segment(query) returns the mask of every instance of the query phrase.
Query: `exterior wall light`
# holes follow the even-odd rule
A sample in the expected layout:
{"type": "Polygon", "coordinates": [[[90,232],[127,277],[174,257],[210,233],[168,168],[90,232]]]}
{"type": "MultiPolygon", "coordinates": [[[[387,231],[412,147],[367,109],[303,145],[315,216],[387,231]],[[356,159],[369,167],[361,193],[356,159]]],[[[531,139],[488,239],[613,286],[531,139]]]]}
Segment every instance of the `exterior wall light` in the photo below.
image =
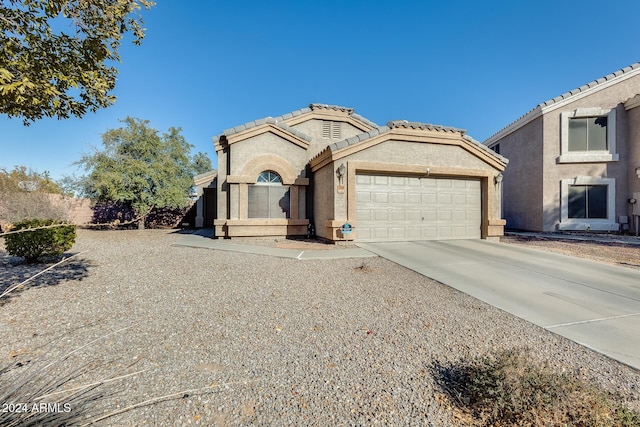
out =
{"type": "Polygon", "coordinates": [[[632,203],[632,205],[637,203],[637,199],[633,198],[629,198],[628,201],[631,205],[632,203]]]}
{"type": "Polygon", "coordinates": [[[640,177],[640,167],[637,167],[635,170],[636,174],[638,177],[639,179],[640,177]]]}
{"type": "Polygon", "coordinates": [[[337,168],[336,173],[336,175],[338,179],[340,184],[342,184],[342,181],[346,171],[346,167],[342,164],[337,168]]]}
{"type": "Polygon", "coordinates": [[[502,173],[498,173],[494,178],[494,181],[496,185],[499,185],[503,180],[503,175],[502,173]]]}

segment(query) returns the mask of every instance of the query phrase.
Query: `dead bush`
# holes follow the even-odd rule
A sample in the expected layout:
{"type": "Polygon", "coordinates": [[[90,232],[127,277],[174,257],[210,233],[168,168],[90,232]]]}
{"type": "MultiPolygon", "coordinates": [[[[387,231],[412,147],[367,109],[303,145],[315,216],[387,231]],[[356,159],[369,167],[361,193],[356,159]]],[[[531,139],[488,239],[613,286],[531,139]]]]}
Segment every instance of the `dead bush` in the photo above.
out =
{"type": "Polygon", "coordinates": [[[535,362],[526,350],[509,350],[493,355],[453,364],[435,364],[432,369],[436,382],[455,409],[459,423],[476,426],[525,426],[640,427],[640,415],[627,409],[616,397],[586,383],[575,376],[555,372],[549,365],[535,362]]]}

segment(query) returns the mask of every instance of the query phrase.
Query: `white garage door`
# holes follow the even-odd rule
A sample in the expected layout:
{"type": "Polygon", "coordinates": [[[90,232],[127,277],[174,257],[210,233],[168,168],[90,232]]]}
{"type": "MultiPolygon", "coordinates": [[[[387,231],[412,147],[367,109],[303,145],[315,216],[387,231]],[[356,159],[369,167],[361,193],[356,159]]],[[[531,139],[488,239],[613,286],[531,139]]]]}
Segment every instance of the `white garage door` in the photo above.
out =
{"type": "Polygon", "coordinates": [[[448,239],[476,239],[481,237],[481,198],[480,181],[476,179],[426,178],[363,174],[356,177],[356,223],[357,241],[448,239]]]}

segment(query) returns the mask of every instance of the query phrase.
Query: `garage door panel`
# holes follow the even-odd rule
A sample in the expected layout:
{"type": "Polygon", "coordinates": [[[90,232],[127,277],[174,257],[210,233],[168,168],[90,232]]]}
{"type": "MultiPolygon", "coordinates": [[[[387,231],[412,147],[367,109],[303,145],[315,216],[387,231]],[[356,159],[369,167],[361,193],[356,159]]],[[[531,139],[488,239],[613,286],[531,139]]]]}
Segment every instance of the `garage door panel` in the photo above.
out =
{"type": "Polygon", "coordinates": [[[453,204],[458,206],[463,205],[461,206],[466,206],[468,202],[468,196],[464,194],[454,194],[452,200],[453,204]]]}
{"type": "Polygon", "coordinates": [[[434,178],[427,178],[375,175],[356,175],[356,223],[358,240],[402,240],[468,238],[479,238],[482,213],[480,181],[476,179],[434,178]]]}
{"type": "Polygon", "coordinates": [[[422,236],[422,228],[418,227],[407,227],[406,230],[406,237],[412,239],[420,239],[422,236]]]}
{"type": "Polygon", "coordinates": [[[451,205],[453,200],[452,194],[447,192],[441,192],[443,193],[438,193],[437,198],[437,202],[440,204],[447,205],[451,205]]]}
{"type": "Polygon", "coordinates": [[[440,221],[446,221],[448,222],[452,220],[452,211],[450,210],[446,210],[442,209],[437,211],[437,219],[440,221]]]}
{"type": "Polygon", "coordinates": [[[356,178],[356,183],[359,184],[363,184],[370,185],[371,183],[371,176],[367,175],[357,175],[356,178]]]}
{"type": "Polygon", "coordinates": [[[397,192],[392,192],[390,196],[390,201],[395,204],[404,204],[406,201],[406,193],[402,192],[403,193],[397,192]]]}
{"type": "Polygon", "coordinates": [[[422,219],[422,212],[418,210],[407,209],[406,214],[406,220],[410,222],[411,223],[417,223],[421,221],[422,219]]]}
{"type": "Polygon", "coordinates": [[[388,204],[389,202],[389,193],[385,192],[376,192],[373,194],[373,198],[372,198],[374,203],[388,204]]]}
{"type": "Polygon", "coordinates": [[[378,185],[388,185],[389,183],[389,177],[387,176],[381,176],[377,175],[373,177],[373,184],[378,185]]]}
{"type": "Polygon", "coordinates": [[[398,222],[402,222],[406,221],[406,211],[402,210],[395,209],[390,211],[390,213],[389,217],[391,221],[395,223],[398,222]]]}
{"type": "Polygon", "coordinates": [[[422,195],[419,193],[407,193],[406,202],[407,204],[412,205],[418,205],[421,203],[422,199],[422,195]]]}
{"type": "Polygon", "coordinates": [[[388,210],[384,209],[377,209],[373,210],[373,221],[388,221],[389,219],[389,215],[388,210]]]}
{"type": "Polygon", "coordinates": [[[372,237],[376,239],[385,239],[389,237],[389,229],[380,227],[381,228],[372,228],[372,237]]]}
{"type": "Polygon", "coordinates": [[[356,202],[359,203],[367,203],[371,201],[371,193],[368,191],[357,191],[356,194],[356,202]]]}
{"type": "Polygon", "coordinates": [[[403,239],[405,236],[405,231],[404,227],[390,227],[390,237],[395,238],[403,239]]]}
{"type": "Polygon", "coordinates": [[[357,209],[356,212],[357,217],[359,221],[371,221],[371,210],[367,209],[357,209]]]}
{"type": "Polygon", "coordinates": [[[423,205],[426,205],[435,204],[438,202],[437,193],[427,193],[422,195],[421,200],[423,205]]]}
{"type": "Polygon", "coordinates": [[[433,239],[437,238],[438,233],[437,232],[437,227],[433,226],[429,226],[427,227],[423,227],[422,230],[422,238],[425,239],[433,239]]]}

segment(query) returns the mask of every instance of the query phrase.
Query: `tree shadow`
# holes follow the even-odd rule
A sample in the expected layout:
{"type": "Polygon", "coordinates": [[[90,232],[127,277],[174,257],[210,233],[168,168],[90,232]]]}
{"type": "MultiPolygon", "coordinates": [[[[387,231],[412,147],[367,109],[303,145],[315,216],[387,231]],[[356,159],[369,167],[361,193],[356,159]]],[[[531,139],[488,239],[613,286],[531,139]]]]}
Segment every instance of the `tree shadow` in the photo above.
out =
{"type": "MultiPolygon", "coordinates": [[[[0,299],[0,306],[4,305],[21,294],[25,289],[53,286],[72,281],[81,281],[90,275],[91,269],[96,266],[95,262],[82,258],[74,258],[47,271],[23,285],[11,291],[0,299]]],[[[0,294],[32,277],[58,262],[73,255],[73,253],[67,253],[59,257],[52,258],[43,263],[25,263],[21,257],[14,257],[0,249],[0,294]]]]}

